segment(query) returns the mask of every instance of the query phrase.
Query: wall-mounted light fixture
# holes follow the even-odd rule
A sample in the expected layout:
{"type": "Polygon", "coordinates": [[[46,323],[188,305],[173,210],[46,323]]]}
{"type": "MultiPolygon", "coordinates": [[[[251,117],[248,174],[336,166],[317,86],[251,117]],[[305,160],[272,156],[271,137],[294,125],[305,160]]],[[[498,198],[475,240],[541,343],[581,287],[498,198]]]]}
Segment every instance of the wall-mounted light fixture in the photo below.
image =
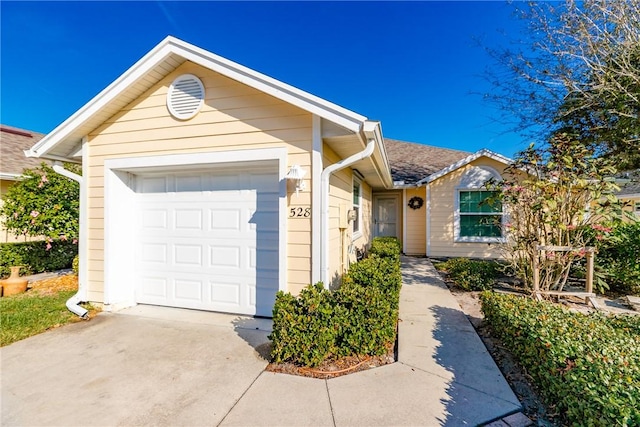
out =
{"type": "Polygon", "coordinates": [[[286,179],[289,180],[294,181],[295,185],[296,195],[297,196],[299,191],[305,189],[305,184],[303,179],[307,172],[305,169],[301,168],[301,166],[296,164],[292,166],[285,176],[286,179]]]}

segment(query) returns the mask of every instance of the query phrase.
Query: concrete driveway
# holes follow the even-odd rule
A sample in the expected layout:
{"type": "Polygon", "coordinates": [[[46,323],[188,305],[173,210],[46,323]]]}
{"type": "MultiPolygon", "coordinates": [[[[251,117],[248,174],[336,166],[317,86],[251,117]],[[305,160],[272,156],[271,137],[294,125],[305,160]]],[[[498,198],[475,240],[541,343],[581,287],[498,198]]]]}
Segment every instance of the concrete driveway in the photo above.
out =
{"type": "Polygon", "coordinates": [[[268,362],[255,350],[266,351],[271,324],[269,320],[159,307],[139,306],[116,313],[102,313],[90,321],[71,325],[21,341],[0,349],[2,387],[1,426],[137,425],[218,425],[263,371],[268,362]]]}

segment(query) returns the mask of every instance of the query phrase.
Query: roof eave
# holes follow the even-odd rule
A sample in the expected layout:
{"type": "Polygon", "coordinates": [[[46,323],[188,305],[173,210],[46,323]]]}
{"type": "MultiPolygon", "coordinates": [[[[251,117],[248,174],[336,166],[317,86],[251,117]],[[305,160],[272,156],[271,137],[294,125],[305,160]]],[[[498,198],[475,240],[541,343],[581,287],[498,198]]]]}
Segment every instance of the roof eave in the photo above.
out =
{"type": "Polygon", "coordinates": [[[175,54],[187,60],[220,73],[333,122],[353,132],[359,132],[367,118],[272,78],[173,37],[168,36],[113,82],[31,148],[26,155],[32,157],[53,158],[52,156],[75,162],[71,157],[67,159],[60,153],[51,152],[61,143],[67,141],[71,138],[80,141],[84,135],[74,135],[75,131],[86,124],[121,93],[141,79],[150,71],[170,55],[175,54]]]}
{"type": "Polygon", "coordinates": [[[416,183],[419,186],[424,184],[428,184],[468,164],[481,157],[487,157],[502,163],[507,164],[513,163],[513,160],[507,157],[487,149],[481,149],[465,158],[422,179],[416,183]]]}

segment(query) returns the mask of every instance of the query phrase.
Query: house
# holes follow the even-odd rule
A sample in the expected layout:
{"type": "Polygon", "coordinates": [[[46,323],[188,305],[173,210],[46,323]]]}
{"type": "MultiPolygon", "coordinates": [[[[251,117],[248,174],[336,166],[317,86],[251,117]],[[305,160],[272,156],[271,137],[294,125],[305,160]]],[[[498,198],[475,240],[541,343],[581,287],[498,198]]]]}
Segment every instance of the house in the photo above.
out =
{"type": "Polygon", "coordinates": [[[476,211],[477,197],[484,197],[482,181],[499,175],[509,160],[492,152],[469,153],[383,139],[380,123],[175,38],[167,37],[121,76],[29,150],[28,156],[82,163],[82,178],[56,167],[58,171],[81,183],[80,252],[80,289],[74,301],[102,302],[107,310],[141,303],[264,316],[270,316],[277,290],[297,293],[308,284],[322,281],[327,286],[337,283],[359,249],[366,248],[374,236],[394,235],[402,240],[405,253],[427,255],[499,256],[491,244],[501,239],[496,229],[480,225],[479,218],[501,218],[501,212],[476,211]]]}
{"type": "Polygon", "coordinates": [[[624,210],[633,214],[640,220],[640,170],[629,170],[621,173],[616,181],[620,187],[620,191],[616,192],[616,196],[624,205],[624,210]]]}
{"type": "MultiPolygon", "coordinates": [[[[22,178],[22,173],[25,168],[37,168],[43,160],[35,158],[29,158],[24,155],[24,151],[30,148],[45,136],[43,134],[5,125],[0,125],[0,207],[2,202],[1,198],[7,191],[9,187],[22,178]]],[[[25,236],[15,236],[3,227],[4,222],[0,220],[0,243],[26,241],[30,239],[25,236]]]]}

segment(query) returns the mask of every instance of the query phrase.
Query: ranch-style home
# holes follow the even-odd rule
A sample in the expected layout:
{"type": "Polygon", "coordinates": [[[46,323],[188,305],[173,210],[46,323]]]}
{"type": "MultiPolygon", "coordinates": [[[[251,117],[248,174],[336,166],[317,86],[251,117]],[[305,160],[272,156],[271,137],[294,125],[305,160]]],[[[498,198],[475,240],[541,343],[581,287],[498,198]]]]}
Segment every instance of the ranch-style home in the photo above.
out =
{"type": "Polygon", "coordinates": [[[142,303],[270,317],[277,290],[297,293],[310,283],[336,284],[344,271],[374,236],[397,236],[408,255],[499,257],[495,243],[501,241],[502,208],[478,204],[489,195],[482,185],[490,178],[498,178],[510,160],[487,150],[471,153],[385,139],[380,123],[175,38],[167,37],[100,93],[26,152],[27,156],[82,163],[83,177],[68,173],[58,164],[57,171],[81,182],[80,250],[80,290],[72,302],[87,301],[103,303],[107,311],[142,303]]]}

